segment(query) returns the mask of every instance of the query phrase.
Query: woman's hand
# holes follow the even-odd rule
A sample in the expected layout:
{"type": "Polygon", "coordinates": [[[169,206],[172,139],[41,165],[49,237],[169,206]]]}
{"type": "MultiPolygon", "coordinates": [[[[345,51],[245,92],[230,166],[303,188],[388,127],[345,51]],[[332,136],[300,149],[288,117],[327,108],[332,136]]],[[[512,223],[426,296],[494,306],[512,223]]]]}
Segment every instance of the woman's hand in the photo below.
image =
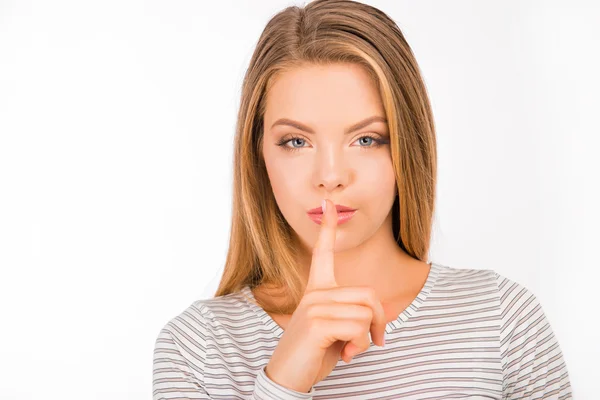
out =
{"type": "Polygon", "coordinates": [[[334,248],[337,225],[337,211],[333,203],[326,199],[326,209],[324,213],[318,238],[313,253],[309,279],[304,295],[292,316],[265,370],[267,377],[280,385],[301,392],[309,392],[312,387],[329,375],[341,358],[348,363],[356,355],[370,348],[369,335],[383,347],[386,323],[383,305],[377,298],[374,290],[368,287],[338,287],[334,275],[334,248]]]}

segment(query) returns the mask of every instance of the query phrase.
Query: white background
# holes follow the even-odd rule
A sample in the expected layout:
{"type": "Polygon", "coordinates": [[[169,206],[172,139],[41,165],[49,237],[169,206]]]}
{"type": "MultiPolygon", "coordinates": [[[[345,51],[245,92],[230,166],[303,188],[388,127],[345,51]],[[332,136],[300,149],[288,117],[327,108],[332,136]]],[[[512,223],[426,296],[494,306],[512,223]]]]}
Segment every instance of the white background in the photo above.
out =
{"type": "MultiPolygon", "coordinates": [[[[197,299],[213,297],[227,252],[231,205],[233,135],[242,78],[259,35],[269,19],[286,6],[303,2],[277,1],[156,1],[0,0],[0,399],[151,399],[152,355],[155,338],[163,325],[197,299]]],[[[564,353],[576,399],[596,399],[600,355],[598,313],[599,171],[598,140],[600,6],[594,1],[388,1],[366,1],[390,15],[403,31],[420,64],[433,104],[439,150],[438,198],[431,261],[458,268],[493,269],[529,288],[541,301],[564,353]]]]}

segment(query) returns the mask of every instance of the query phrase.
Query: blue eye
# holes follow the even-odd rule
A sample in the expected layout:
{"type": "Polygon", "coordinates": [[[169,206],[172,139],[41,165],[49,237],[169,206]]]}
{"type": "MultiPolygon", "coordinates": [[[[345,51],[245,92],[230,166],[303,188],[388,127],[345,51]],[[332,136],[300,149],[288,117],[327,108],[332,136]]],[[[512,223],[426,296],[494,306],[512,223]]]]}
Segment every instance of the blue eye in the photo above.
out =
{"type": "MultiPolygon", "coordinates": [[[[301,148],[302,147],[293,147],[290,149],[290,148],[284,145],[288,143],[289,142],[298,141],[302,141],[303,144],[304,139],[297,137],[293,137],[293,138],[288,140],[281,145],[285,149],[287,149],[293,150],[301,148]]],[[[299,142],[295,142],[297,143],[299,142]]]]}
{"type": "MultiPolygon", "coordinates": [[[[366,139],[371,140],[366,142],[367,146],[358,146],[365,150],[377,148],[385,144],[390,143],[386,140],[380,139],[370,135],[363,135],[358,140],[362,139],[366,139]],[[375,143],[372,145],[368,145],[370,143],[375,143]]],[[[300,137],[296,136],[291,136],[293,137],[288,137],[283,139],[279,141],[276,145],[282,147],[285,151],[289,151],[293,152],[301,149],[303,147],[290,147],[286,144],[295,140],[300,140],[304,144],[304,139],[300,137]]]]}
{"type": "MultiPolygon", "coordinates": [[[[369,140],[373,141],[376,139],[370,136],[364,136],[360,138],[359,137],[359,141],[361,139],[371,139],[369,140]]],[[[361,147],[363,147],[362,145],[361,147]]]]}

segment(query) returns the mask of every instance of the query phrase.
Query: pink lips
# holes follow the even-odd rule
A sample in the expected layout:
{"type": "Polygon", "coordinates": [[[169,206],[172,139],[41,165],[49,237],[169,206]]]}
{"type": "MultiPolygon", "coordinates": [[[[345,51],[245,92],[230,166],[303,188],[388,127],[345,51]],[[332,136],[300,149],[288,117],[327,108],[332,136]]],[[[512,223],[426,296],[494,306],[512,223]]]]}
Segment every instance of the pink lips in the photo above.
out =
{"type": "MultiPolygon", "coordinates": [[[[352,210],[354,211],[338,212],[337,217],[338,217],[337,222],[338,226],[349,221],[354,215],[357,211],[358,210],[352,210]]],[[[321,213],[307,213],[308,217],[314,222],[320,225],[322,222],[323,214],[321,213]]]]}
{"type": "MultiPolygon", "coordinates": [[[[346,206],[340,205],[336,205],[337,215],[338,219],[336,224],[340,225],[349,221],[353,217],[357,210],[346,206]]],[[[308,217],[314,222],[320,225],[322,222],[323,215],[321,207],[317,207],[312,209],[307,212],[308,217]]]]}
{"type": "MultiPolygon", "coordinates": [[[[356,209],[341,205],[336,205],[336,209],[338,213],[343,212],[347,212],[356,211],[356,209]]],[[[321,206],[319,206],[308,211],[307,213],[310,214],[322,214],[322,211],[321,206]]]]}

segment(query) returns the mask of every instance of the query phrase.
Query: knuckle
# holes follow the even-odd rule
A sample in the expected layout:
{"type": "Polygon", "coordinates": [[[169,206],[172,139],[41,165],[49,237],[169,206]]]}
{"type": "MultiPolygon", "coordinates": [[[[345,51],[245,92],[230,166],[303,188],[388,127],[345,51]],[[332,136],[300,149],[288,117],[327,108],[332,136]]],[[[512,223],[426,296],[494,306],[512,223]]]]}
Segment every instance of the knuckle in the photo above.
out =
{"type": "Polygon", "coordinates": [[[304,301],[306,305],[312,305],[318,303],[319,300],[322,296],[323,290],[318,288],[315,288],[307,292],[306,291],[304,301]]]}
{"type": "Polygon", "coordinates": [[[370,322],[373,318],[373,310],[369,307],[361,307],[361,318],[362,320],[370,322]]]}
{"type": "Polygon", "coordinates": [[[320,328],[320,322],[318,318],[312,318],[307,321],[307,326],[308,332],[314,334],[318,332],[320,328]]]}
{"type": "Polygon", "coordinates": [[[364,323],[362,323],[358,321],[352,321],[350,324],[349,328],[352,335],[357,337],[361,335],[365,330],[365,328],[364,323]]]}
{"type": "Polygon", "coordinates": [[[358,321],[362,324],[366,323],[364,322],[369,322],[372,318],[372,309],[369,307],[362,305],[352,305],[352,311],[351,309],[352,314],[352,318],[358,321]]]}
{"type": "Polygon", "coordinates": [[[367,300],[370,305],[371,310],[379,310],[381,305],[381,303],[374,288],[368,287],[367,287],[365,291],[366,297],[367,300]]]}
{"type": "Polygon", "coordinates": [[[308,288],[305,291],[305,292],[301,301],[301,303],[303,306],[307,306],[314,302],[313,301],[315,296],[316,289],[312,289],[308,288]]]}
{"type": "Polygon", "coordinates": [[[317,316],[319,309],[319,305],[315,304],[309,304],[305,307],[304,311],[306,318],[313,321],[317,318],[317,316]]]}

